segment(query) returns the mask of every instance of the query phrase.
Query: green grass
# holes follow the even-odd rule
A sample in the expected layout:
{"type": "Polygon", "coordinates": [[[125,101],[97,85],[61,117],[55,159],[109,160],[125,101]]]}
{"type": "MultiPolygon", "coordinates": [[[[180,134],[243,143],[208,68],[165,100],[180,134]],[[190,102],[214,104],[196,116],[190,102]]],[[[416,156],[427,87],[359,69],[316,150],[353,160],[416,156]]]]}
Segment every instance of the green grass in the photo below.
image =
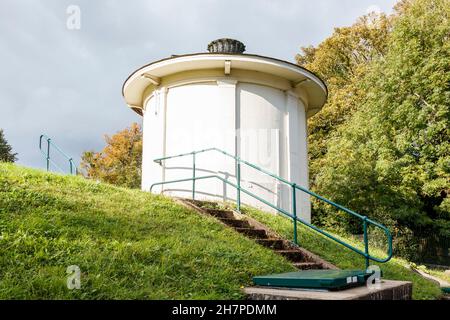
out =
{"type": "Polygon", "coordinates": [[[212,218],[204,217],[175,203],[168,198],[94,182],[78,177],[57,175],[13,165],[0,163],[0,299],[222,299],[242,299],[241,286],[250,285],[252,276],[274,272],[290,271],[294,269],[286,260],[217,222],[212,218]],[[67,277],[66,270],[69,265],[78,265],[81,270],[81,290],[69,290],[66,285],[67,277]]]}
{"type": "MultiPolygon", "coordinates": [[[[169,198],[86,180],[80,177],[64,176],[7,164],[0,164],[0,299],[229,299],[242,299],[241,286],[250,285],[253,275],[294,270],[289,262],[241,235],[217,223],[215,219],[202,216],[175,203],[169,198]],[[66,268],[70,265],[79,265],[81,273],[81,290],[68,290],[66,283],[67,279],[66,268]]],[[[364,268],[364,261],[360,256],[304,227],[299,227],[299,241],[302,246],[343,269],[364,268]]],[[[439,287],[407,269],[408,261],[394,258],[386,264],[380,264],[385,278],[412,281],[414,299],[435,299],[441,295],[439,287]]],[[[290,220],[246,207],[244,211],[288,239],[292,238],[292,225],[290,220]]],[[[347,242],[362,248],[357,239],[347,238],[347,242]]],[[[384,254],[377,249],[370,251],[380,256],[384,254]]]]}
{"type": "MultiPolygon", "coordinates": [[[[298,224],[298,237],[299,245],[312,252],[342,269],[365,269],[365,262],[363,257],[329,239],[306,227],[298,224]]],[[[402,259],[393,257],[388,263],[375,263],[371,261],[371,265],[377,265],[382,269],[384,279],[413,281],[413,299],[438,299],[442,294],[439,286],[432,282],[411,271],[407,267],[409,263],[402,259]]],[[[269,214],[253,208],[244,207],[243,212],[266,225],[279,234],[287,239],[292,239],[293,232],[293,228],[291,220],[278,215],[269,214]]],[[[333,235],[364,251],[363,243],[354,238],[333,235]]],[[[386,254],[378,249],[374,248],[370,248],[372,254],[378,257],[382,257],[386,254]]]]}

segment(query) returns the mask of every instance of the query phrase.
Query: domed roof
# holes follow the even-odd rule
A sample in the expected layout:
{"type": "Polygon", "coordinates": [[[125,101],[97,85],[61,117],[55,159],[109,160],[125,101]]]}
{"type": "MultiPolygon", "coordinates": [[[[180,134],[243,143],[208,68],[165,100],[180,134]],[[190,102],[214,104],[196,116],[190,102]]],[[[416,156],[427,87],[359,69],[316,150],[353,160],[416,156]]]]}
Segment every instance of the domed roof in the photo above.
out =
{"type": "Polygon", "coordinates": [[[287,80],[291,83],[292,89],[305,91],[308,97],[308,117],[319,111],[326,101],[328,93],[326,85],[320,78],[310,71],[296,64],[274,58],[251,54],[244,54],[245,48],[244,44],[236,40],[224,38],[213,41],[208,45],[209,52],[180,55],[176,55],[144,65],[132,73],[123,84],[122,93],[128,106],[138,113],[142,115],[143,104],[145,99],[144,95],[148,90],[157,88],[166,77],[183,72],[213,69],[225,69],[225,76],[233,78],[233,74],[230,69],[237,70],[255,71],[255,75],[262,74],[270,74],[287,80]]]}

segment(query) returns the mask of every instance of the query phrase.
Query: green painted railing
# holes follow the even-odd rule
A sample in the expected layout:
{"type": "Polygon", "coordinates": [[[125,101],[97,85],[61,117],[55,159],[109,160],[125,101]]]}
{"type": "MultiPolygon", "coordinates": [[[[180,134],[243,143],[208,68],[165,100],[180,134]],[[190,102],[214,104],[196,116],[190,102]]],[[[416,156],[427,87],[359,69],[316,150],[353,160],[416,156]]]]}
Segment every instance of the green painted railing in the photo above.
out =
{"type": "Polygon", "coordinates": [[[63,151],[45,134],[41,134],[39,140],[39,148],[46,161],[46,170],[50,172],[50,166],[52,165],[59,169],[62,172],[67,172],[56,164],[51,158],[51,147],[64,157],[68,162],[69,170],[70,174],[77,174],[77,168],[72,158],[63,151]],[[46,142],[45,150],[44,151],[43,140],[47,141],[46,142]]]}
{"type": "Polygon", "coordinates": [[[192,156],[193,161],[192,172],[192,177],[188,178],[168,181],[158,182],[151,185],[150,192],[157,185],[161,185],[192,181],[192,198],[195,199],[195,181],[205,179],[217,179],[237,189],[237,195],[236,199],[237,205],[237,210],[240,211],[241,203],[241,192],[242,192],[273,208],[283,215],[292,219],[294,228],[293,233],[293,242],[298,245],[297,223],[300,223],[331,239],[349,249],[364,257],[367,268],[369,265],[369,260],[384,263],[390,260],[392,256],[392,236],[387,227],[353,211],[345,207],[331,201],[313,192],[286,180],[255,165],[217,148],[210,148],[202,150],[155,159],[154,162],[159,163],[161,166],[163,161],[170,159],[188,156],[192,156]],[[325,231],[305,221],[297,216],[296,199],[296,190],[303,192],[340,210],[362,220],[363,229],[364,251],[361,250],[325,231]],[[292,212],[289,212],[277,206],[241,187],[241,164],[244,164],[290,186],[292,194],[292,212]],[[236,164],[236,185],[220,176],[216,175],[196,176],[196,155],[200,153],[210,152],[211,151],[219,152],[234,159],[236,164]],[[369,250],[368,227],[370,224],[383,230],[387,237],[388,248],[387,257],[383,259],[370,255],[369,250]]]}

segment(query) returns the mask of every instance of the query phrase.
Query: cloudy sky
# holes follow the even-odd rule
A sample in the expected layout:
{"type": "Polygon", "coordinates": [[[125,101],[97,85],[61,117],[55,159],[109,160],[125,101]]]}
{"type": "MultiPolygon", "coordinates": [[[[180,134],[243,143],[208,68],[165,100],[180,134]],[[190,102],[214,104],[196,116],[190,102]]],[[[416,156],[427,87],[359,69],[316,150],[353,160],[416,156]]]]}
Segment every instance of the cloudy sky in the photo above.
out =
{"type": "Polygon", "coordinates": [[[212,40],[223,37],[235,38],[245,43],[248,52],[292,61],[301,46],[316,45],[330,35],[335,27],[350,25],[356,18],[374,9],[390,13],[395,0],[245,0],[164,0],[159,1],[145,0],[126,1],[122,0],[0,0],[0,128],[4,129],[7,139],[18,154],[20,164],[35,167],[44,167],[44,161],[38,150],[38,138],[41,133],[47,134],[78,162],[83,150],[100,150],[104,145],[103,134],[111,134],[124,128],[134,121],[141,122],[140,117],[126,107],[121,94],[122,83],[133,70],[154,60],[177,54],[206,51],[207,44],[212,40]],[[80,30],[70,30],[67,26],[67,8],[72,5],[79,6],[81,13],[80,30]]]}

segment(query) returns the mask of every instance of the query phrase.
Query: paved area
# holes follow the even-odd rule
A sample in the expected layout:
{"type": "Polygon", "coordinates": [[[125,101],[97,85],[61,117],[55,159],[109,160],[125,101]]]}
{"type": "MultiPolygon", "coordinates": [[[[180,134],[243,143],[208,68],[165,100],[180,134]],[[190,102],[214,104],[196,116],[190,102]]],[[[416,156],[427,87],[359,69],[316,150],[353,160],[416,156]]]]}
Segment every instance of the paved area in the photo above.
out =
{"type": "Polygon", "coordinates": [[[329,300],[410,300],[412,296],[412,283],[404,281],[382,280],[379,289],[370,289],[365,286],[356,287],[340,291],[315,290],[301,289],[276,288],[268,287],[247,287],[243,289],[248,299],[255,300],[329,300]]]}

